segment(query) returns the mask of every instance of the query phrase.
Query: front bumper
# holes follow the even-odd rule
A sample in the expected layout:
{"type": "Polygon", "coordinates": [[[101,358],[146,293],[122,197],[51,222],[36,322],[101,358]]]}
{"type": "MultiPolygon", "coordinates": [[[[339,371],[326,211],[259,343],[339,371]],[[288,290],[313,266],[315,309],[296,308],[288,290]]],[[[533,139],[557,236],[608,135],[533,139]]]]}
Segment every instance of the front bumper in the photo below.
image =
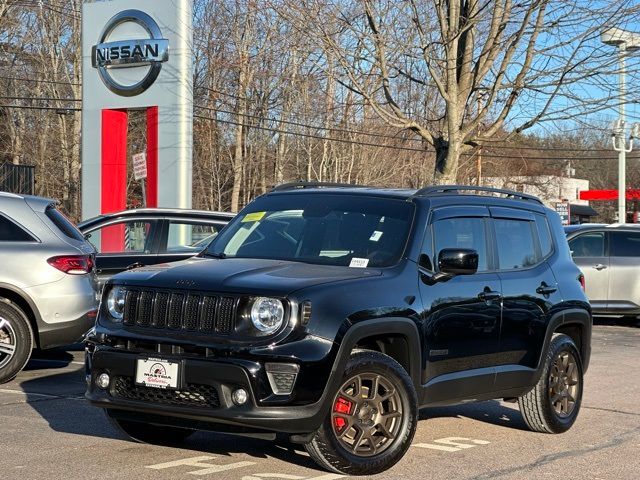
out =
{"type": "MultiPolygon", "coordinates": [[[[150,356],[102,346],[94,347],[90,345],[86,356],[87,378],[88,388],[85,396],[93,405],[108,409],[113,416],[134,419],[156,424],[177,425],[191,428],[238,433],[277,432],[292,434],[305,434],[315,431],[321,424],[328,411],[327,396],[322,394],[315,402],[301,405],[290,401],[277,403],[272,397],[265,397],[262,391],[265,387],[255,380],[260,376],[260,363],[240,358],[223,358],[207,359],[157,354],[153,356],[182,363],[182,380],[179,392],[135,386],[134,381],[137,358],[150,356]],[[232,399],[232,391],[240,387],[249,392],[249,400],[243,405],[236,405],[232,399]],[[107,373],[112,381],[107,389],[100,389],[95,382],[100,373],[107,373]],[[195,394],[197,401],[189,401],[195,394]]],[[[324,392],[327,382],[318,381],[320,392],[324,392]]]]}

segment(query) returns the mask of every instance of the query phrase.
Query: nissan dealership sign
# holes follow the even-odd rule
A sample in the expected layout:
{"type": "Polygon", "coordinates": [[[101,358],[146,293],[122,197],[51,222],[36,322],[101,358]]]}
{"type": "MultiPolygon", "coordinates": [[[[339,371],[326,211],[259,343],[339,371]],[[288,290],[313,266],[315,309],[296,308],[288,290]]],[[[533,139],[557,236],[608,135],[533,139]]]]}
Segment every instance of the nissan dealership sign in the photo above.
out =
{"type": "MultiPolygon", "coordinates": [[[[145,193],[147,206],[190,208],[192,195],[193,51],[193,0],[84,0],[82,6],[83,101],[82,106],[82,217],[86,218],[125,209],[130,202],[127,184],[135,176],[127,153],[132,141],[130,127],[131,111],[137,111],[137,122],[146,121],[146,134],[135,139],[136,145],[146,156],[137,166],[146,169],[145,193]]],[[[118,249],[121,235],[105,233],[100,240],[107,248],[118,249]]]]}
{"type": "Polygon", "coordinates": [[[122,96],[133,96],[141,93],[151,86],[158,76],[162,67],[162,63],[168,61],[169,55],[169,41],[163,38],[159,26],[148,14],[138,10],[126,10],[117,14],[110,19],[100,35],[98,44],[93,46],[91,58],[93,67],[98,69],[100,77],[106,86],[115,93],[122,96]],[[109,41],[110,35],[126,22],[132,22],[142,27],[149,38],[112,41],[109,41]],[[148,66],[147,72],[141,80],[133,84],[122,84],[109,73],[110,69],[141,67],[148,66]]]}

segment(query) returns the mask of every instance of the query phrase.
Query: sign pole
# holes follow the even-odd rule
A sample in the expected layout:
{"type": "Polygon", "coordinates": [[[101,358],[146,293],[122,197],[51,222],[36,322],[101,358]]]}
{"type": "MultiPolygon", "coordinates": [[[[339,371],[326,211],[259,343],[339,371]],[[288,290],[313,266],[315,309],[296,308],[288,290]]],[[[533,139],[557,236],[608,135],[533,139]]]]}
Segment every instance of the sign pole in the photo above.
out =
{"type": "Polygon", "coordinates": [[[140,180],[142,192],[143,204],[143,208],[145,208],[147,207],[146,188],[146,181],[144,178],[140,180]]]}

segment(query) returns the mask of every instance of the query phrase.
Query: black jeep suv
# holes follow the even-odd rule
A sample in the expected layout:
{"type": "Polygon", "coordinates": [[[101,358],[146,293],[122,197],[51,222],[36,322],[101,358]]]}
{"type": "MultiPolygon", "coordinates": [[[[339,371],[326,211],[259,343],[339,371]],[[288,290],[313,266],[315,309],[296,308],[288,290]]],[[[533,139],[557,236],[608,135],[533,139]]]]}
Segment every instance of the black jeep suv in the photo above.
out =
{"type": "Polygon", "coordinates": [[[515,192],[475,187],[429,187],[416,191],[298,183],[280,186],[248,205],[199,256],[180,262],[141,268],[115,276],[105,287],[97,325],[87,338],[87,399],[103,409],[116,426],[139,442],[176,442],[201,429],[273,438],[279,432],[304,445],[312,458],[328,470],[350,474],[372,474],[389,468],[403,456],[413,439],[420,407],[498,398],[518,401],[524,419],[532,431],[562,433],[574,423],[580,408],[584,374],[590,358],[591,312],[581,284],[581,274],[571,259],[559,217],[536,198],[515,192]]]}

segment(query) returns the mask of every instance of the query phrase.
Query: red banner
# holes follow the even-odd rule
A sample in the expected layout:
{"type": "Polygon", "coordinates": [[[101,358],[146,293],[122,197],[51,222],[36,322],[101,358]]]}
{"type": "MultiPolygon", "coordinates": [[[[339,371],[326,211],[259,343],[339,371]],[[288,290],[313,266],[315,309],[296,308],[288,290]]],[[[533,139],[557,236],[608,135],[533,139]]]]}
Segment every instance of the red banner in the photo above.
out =
{"type": "MultiPolygon", "coordinates": [[[[598,201],[614,201],[618,199],[618,190],[590,190],[586,191],[579,191],[579,197],[581,200],[598,201]]],[[[626,192],[626,200],[640,200],[640,189],[628,189],[626,192]]]]}

